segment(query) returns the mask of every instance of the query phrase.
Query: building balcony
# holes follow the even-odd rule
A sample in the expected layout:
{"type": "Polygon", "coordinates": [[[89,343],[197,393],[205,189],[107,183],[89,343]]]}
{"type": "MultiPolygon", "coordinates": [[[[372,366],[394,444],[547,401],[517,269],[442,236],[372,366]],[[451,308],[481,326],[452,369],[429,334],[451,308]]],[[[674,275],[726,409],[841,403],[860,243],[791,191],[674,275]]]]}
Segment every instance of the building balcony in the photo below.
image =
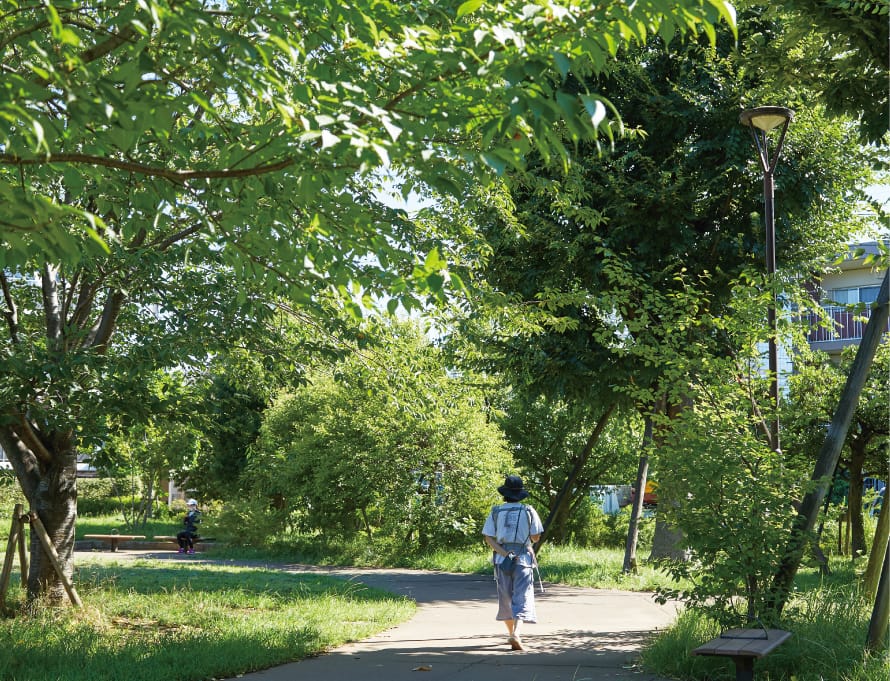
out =
{"type": "MultiPolygon", "coordinates": [[[[864,330],[871,315],[871,310],[868,306],[861,310],[853,311],[844,307],[826,307],[825,310],[830,320],[830,325],[826,327],[818,325],[819,321],[815,314],[809,313],[808,318],[811,328],[808,334],[808,341],[813,349],[827,352],[838,351],[847,346],[858,344],[862,338],[864,330]]],[[[890,322],[884,330],[885,334],[890,328],[890,322]]]]}

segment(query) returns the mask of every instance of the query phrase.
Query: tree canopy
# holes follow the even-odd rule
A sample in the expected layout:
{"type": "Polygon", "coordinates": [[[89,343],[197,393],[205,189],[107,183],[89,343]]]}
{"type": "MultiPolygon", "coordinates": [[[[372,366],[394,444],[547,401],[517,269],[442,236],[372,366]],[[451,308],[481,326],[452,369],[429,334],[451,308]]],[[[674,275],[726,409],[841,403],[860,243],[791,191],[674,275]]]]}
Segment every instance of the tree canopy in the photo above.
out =
{"type": "MultiPolygon", "coordinates": [[[[405,212],[388,207],[378,194],[385,175],[398,172],[405,192],[429,186],[459,194],[469,182],[518,163],[529,148],[556,159],[569,153],[556,129],[567,125],[578,139],[610,134],[615,117],[598,93],[565,90],[569,71],[599,72],[626,42],[686,32],[714,35],[719,21],[734,22],[731,6],[718,0],[578,6],[560,2],[422,2],[416,3],[259,0],[195,3],[147,1],[0,3],[0,199],[5,207],[0,235],[0,287],[7,333],[0,356],[0,439],[33,510],[50,530],[65,569],[71,569],[75,488],[73,463],[85,413],[108,401],[103,382],[124,373],[140,376],[159,367],[202,362],[216,349],[271,327],[284,299],[305,309],[331,290],[355,311],[361,296],[386,292],[393,307],[414,308],[422,296],[442,290],[446,263],[405,212]]],[[[28,595],[63,593],[50,563],[35,540],[28,595]]]]}

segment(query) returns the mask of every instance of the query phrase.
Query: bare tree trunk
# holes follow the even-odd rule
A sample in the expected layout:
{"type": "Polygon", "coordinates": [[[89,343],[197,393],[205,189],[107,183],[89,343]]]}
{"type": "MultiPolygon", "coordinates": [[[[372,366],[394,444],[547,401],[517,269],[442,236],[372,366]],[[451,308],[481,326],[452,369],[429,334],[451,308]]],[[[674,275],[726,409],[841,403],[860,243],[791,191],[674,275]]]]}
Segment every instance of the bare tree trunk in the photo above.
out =
{"type": "Polygon", "coordinates": [[[635,496],[631,511],[623,568],[625,574],[637,571],[637,564],[636,555],[639,531],[639,521],[642,514],[648,471],[648,452],[652,442],[652,433],[653,429],[651,415],[646,415],[645,420],[644,434],[642,446],[643,453],[640,457],[637,476],[635,484],[635,496]]]}
{"type": "Polygon", "coordinates": [[[866,442],[856,437],[851,444],[852,452],[848,468],[850,475],[850,483],[848,497],[849,520],[851,529],[851,556],[864,555],[867,551],[863,515],[863,478],[862,474],[866,456],[866,442]]]}
{"type": "Polygon", "coordinates": [[[836,467],[853,415],[890,315],[890,269],[885,274],[882,284],[845,385],[811,479],[815,484],[814,488],[804,496],[800,512],[794,524],[784,558],[774,578],[766,608],[773,611],[776,616],[780,615],[786,602],[809,539],[818,519],[818,512],[829,486],[832,473],[836,467]]]}
{"type": "MultiPolygon", "coordinates": [[[[685,543],[685,536],[682,531],[668,524],[656,512],[656,525],[653,539],[653,543],[649,558],[650,561],[665,559],[687,561],[690,555],[685,543]]],[[[665,500],[659,499],[659,506],[665,504],[665,500]]]]}
{"type": "MultiPolygon", "coordinates": [[[[661,494],[658,499],[658,508],[651,552],[648,560],[653,561],[665,559],[677,561],[689,561],[690,554],[682,531],[666,522],[662,510],[673,503],[661,494]]],[[[669,404],[666,400],[662,400],[657,408],[670,419],[676,419],[683,410],[688,407],[690,403],[676,404],[669,404]]],[[[657,446],[664,438],[664,434],[653,430],[653,445],[657,446]]]]}
{"type": "Polygon", "coordinates": [[[560,489],[551,505],[547,518],[543,523],[544,531],[541,538],[534,547],[536,552],[550,537],[551,529],[556,519],[570,506],[572,495],[578,479],[609,419],[614,411],[616,405],[613,403],[600,418],[588,439],[582,451],[577,458],[573,467],[560,489]]]}
{"type": "MultiPolygon", "coordinates": [[[[23,422],[19,428],[8,426],[0,427],[0,443],[7,453],[32,512],[39,517],[59,557],[65,575],[70,579],[73,574],[73,556],[76,513],[76,459],[72,434],[58,432],[40,435],[39,440],[34,440],[42,450],[36,455],[18,434],[29,427],[23,422]]],[[[56,571],[50,558],[45,552],[36,533],[32,531],[30,542],[30,563],[27,580],[27,599],[32,603],[42,596],[54,603],[67,601],[67,593],[62,580],[56,571]]],[[[31,430],[32,439],[37,437],[31,430]]]]}

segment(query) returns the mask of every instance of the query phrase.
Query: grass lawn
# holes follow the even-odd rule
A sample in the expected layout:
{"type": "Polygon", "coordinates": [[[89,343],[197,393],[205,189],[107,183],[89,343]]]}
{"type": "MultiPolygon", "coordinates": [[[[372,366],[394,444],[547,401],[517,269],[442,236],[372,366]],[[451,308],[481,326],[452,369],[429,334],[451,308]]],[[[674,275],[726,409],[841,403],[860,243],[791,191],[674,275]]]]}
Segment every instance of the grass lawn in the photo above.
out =
{"type": "MultiPolygon", "coordinates": [[[[0,619],[0,679],[7,681],[177,681],[233,677],[238,674],[304,658],[349,641],[361,639],[411,617],[415,608],[413,602],[349,582],[328,577],[222,565],[170,564],[165,561],[94,562],[78,556],[76,587],[86,607],[80,611],[71,608],[43,609],[37,615],[0,619]]],[[[15,573],[7,602],[15,606],[23,601],[15,573]]]]}

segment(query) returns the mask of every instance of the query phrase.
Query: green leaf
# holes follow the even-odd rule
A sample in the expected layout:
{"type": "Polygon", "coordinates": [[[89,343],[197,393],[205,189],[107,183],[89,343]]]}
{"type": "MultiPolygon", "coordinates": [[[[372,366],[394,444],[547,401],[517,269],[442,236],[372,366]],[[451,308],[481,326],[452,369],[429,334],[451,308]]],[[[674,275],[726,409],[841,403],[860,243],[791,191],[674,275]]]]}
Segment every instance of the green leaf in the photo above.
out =
{"type": "Polygon", "coordinates": [[[485,0],[467,0],[458,7],[457,14],[457,18],[459,19],[475,11],[483,5],[485,4],[485,0]]]}
{"type": "Polygon", "coordinates": [[[560,73],[564,79],[568,76],[571,71],[571,61],[567,56],[560,52],[557,51],[553,53],[555,62],[560,73]]]}

